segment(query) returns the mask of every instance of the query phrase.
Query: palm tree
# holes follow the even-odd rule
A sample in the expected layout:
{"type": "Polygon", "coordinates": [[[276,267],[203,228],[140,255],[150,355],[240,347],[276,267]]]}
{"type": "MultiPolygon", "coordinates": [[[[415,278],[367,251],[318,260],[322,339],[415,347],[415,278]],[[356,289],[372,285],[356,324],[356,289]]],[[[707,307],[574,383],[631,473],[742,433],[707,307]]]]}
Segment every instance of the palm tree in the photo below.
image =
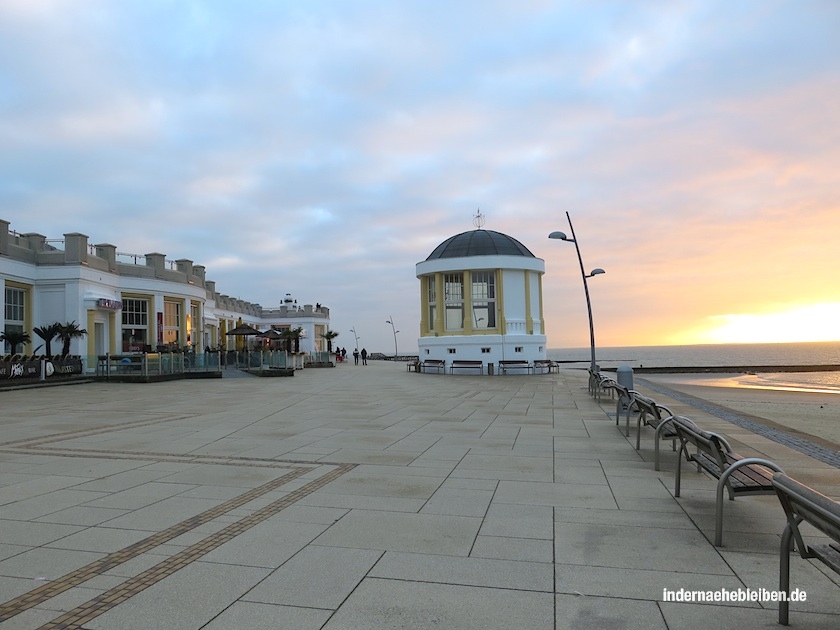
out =
{"type": "Polygon", "coordinates": [[[294,351],[296,354],[300,352],[300,340],[303,335],[304,330],[301,326],[290,330],[290,334],[294,342],[294,351]]]}
{"type": "Polygon", "coordinates": [[[283,329],[280,334],[283,339],[285,350],[288,354],[292,352],[292,341],[294,337],[291,329],[283,329]]]}
{"type": "Polygon", "coordinates": [[[12,331],[7,328],[4,332],[0,333],[0,342],[4,341],[8,342],[11,347],[11,353],[16,354],[18,345],[25,345],[31,343],[31,336],[25,332],[12,331]]]}
{"type": "Polygon", "coordinates": [[[45,341],[46,355],[48,359],[52,358],[51,346],[51,342],[59,333],[61,326],[60,322],[54,322],[48,326],[36,327],[32,331],[45,341]]]}
{"type": "Polygon", "coordinates": [[[58,338],[63,342],[62,357],[66,357],[70,351],[70,344],[72,339],[84,337],[87,333],[86,329],[81,328],[73,321],[59,326],[59,330],[57,334],[58,338]]]}
{"type": "Polygon", "coordinates": [[[332,340],[339,336],[339,332],[329,330],[320,336],[327,341],[327,349],[328,353],[332,353],[332,340]]]}

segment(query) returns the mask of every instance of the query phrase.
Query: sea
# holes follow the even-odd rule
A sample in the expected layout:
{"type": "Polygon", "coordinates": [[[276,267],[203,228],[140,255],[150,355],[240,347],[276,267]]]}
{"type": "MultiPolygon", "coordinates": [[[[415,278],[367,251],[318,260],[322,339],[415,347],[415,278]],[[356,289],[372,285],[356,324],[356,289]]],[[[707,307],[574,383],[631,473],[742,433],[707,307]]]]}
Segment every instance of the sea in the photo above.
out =
{"type": "MultiPolygon", "coordinates": [[[[779,366],[840,366],[840,341],[828,342],[747,344],[717,344],[670,346],[596,347],[596,362],[603,369],[614,369],[624,365],[633,368],[676,368],[743,367],[749,374],[748,382],[758,388],[827,392],[840,394],[840,370],[805,372],[793,372],[773,370],[779,366]]],[[[588,367],[590,360],[590,348],[548,348],[547,357],[560,362],[566,367],[588,367]]],[[[737,386],[743,386],[748,380],[743,378],[737,386]]]]}

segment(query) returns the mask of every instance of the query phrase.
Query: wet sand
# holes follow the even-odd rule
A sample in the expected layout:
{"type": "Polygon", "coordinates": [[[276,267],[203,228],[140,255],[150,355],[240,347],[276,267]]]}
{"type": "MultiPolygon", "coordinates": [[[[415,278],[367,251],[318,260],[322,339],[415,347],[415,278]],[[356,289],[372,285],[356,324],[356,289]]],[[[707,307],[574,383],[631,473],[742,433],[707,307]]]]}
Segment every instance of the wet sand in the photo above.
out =
{"type": "Polygon", "coordinates": [[[741,375],[722,375],[657,374],[638,376],[639,384],[643,386],[644,380],[726,407],[735,411],[809,435],[840,450],[840,393],[834,393],[763,388],[743,385],[750,382],[741,375]]]}

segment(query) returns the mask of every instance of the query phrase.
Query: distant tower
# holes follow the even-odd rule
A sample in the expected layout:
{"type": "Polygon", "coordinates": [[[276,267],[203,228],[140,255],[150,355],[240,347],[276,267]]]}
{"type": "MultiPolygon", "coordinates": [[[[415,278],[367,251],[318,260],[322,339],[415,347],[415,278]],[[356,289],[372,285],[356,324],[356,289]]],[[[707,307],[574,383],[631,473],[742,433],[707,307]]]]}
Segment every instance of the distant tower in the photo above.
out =
{"type": "Polygon", "coordinates": [[[484,217],[478,210],[472,220],[477,229],[450,237],[435,248],[426,260],[416,265],[416,273],[421,285],[421,328],[418,343],[420,359],[463,360],[482,360],[485,365],[503,360],[533,360],[546,358],[546,341],[543,316],[542,279],[545,269],[544,260],[535,257],[520,241],[501,233],[483,229],[484,217]]]}

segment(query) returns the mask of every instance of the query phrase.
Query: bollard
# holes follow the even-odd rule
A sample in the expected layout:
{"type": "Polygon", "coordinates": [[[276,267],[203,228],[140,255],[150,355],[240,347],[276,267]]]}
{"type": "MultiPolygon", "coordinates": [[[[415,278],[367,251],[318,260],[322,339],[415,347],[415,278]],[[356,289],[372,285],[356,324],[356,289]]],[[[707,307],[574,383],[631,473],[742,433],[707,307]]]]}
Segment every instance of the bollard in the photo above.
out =
{"type": "Polygon", "coordinates": [[[494,365],[492,362],[488,362],[487,367],[487,374],[489,375],[493,375],[494,373],[494,365]]]}

